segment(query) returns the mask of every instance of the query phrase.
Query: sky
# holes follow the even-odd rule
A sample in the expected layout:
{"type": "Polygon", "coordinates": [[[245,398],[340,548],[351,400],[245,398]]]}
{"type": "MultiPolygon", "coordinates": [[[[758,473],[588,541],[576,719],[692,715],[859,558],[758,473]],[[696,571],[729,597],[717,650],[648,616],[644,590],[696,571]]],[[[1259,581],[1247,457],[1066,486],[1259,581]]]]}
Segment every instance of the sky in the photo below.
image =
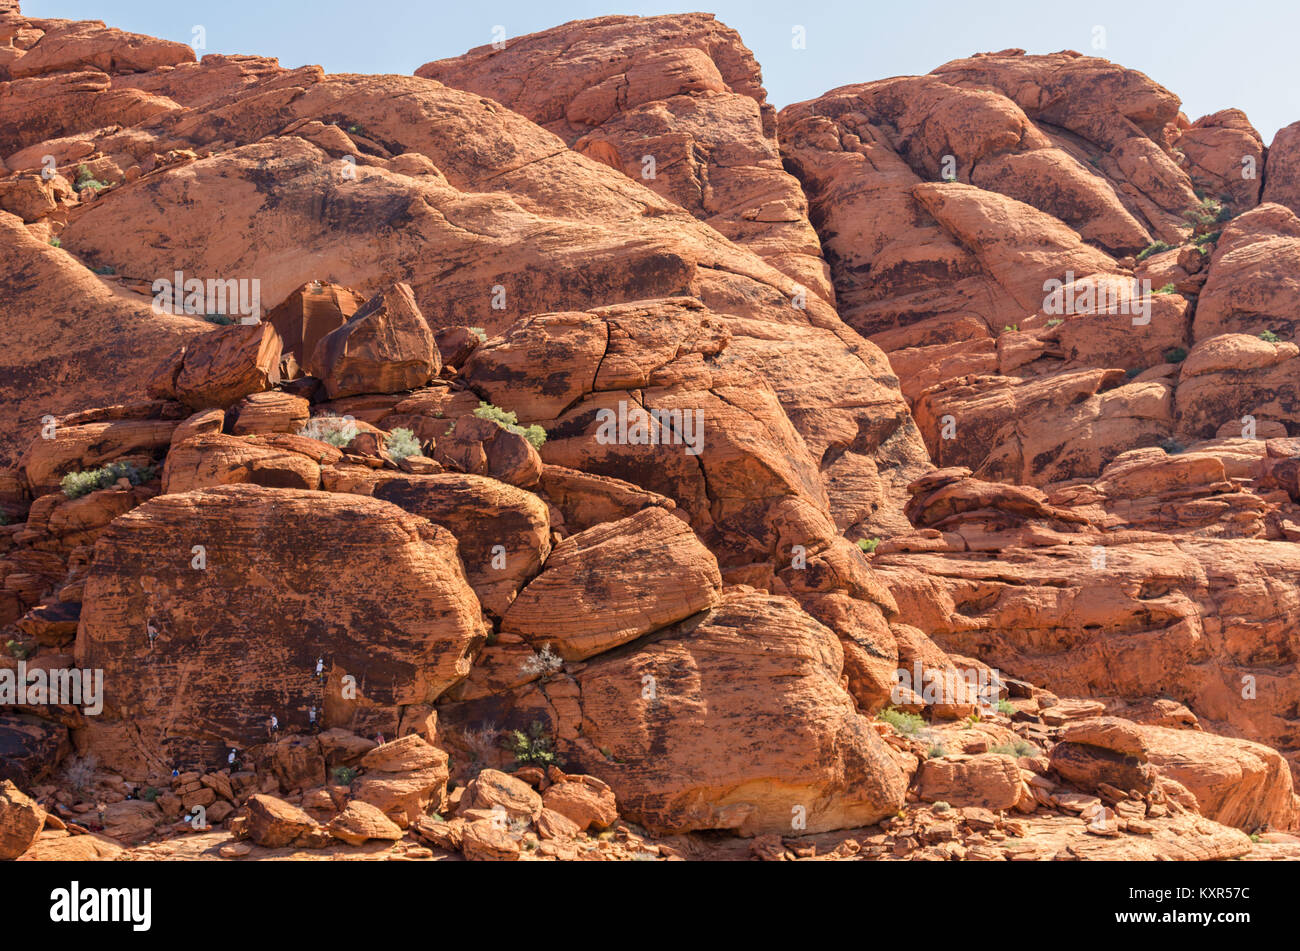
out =
{"type": "Polygon", "coordinates": [[[1300,33],[1300,3],[1295,0],[1181,0],[1177,3],[1036,0],[910,0],[699,2],[687,4],[563,0],[424,2],[417,0],[223,0],[219,4],[176,0],[22,0],[25,15],[102,20],[114,27],[190,43],[195,25],[204,27],[207,53],[244,53],[277,56],[287,68],[317,63],[330,72],[409,74],[425,62],[453,56],[492,41],[494,27],[503,26],[507,36],[518,36],[573,20],[613,14],[655,15],[705,9],[738,31],[761,64],[770,101],[777,107],[815,97],[837,86],[894,76],[926,73],[947,61],[980,52],[1019,47],[1036,54],[1072,49],[1140,70],[1178,95],[1190,119],[1229,107],[1242,108],[1269,144],[1278,128],[1300,120],[1300,64],[1295,49],[1300,33]],[[805,48],[794,49],[794,27],[804,27],[805,48]]]}

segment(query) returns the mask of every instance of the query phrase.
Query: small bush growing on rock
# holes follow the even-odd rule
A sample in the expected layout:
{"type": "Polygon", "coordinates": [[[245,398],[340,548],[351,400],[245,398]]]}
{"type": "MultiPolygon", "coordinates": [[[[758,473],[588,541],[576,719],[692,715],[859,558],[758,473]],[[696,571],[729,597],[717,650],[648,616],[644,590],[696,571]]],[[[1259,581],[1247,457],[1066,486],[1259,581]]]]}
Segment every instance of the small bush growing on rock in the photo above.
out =
{"type": "Polygon", "coordinates": [[[889,725],[897,732],[904,735],[914,735],[924,728],[924,720],[920,715],[899,710],[892,707],[883,710],[878,714],[878,718],[889,725]]]}
{"type": "Polygon", "coordinates": [[[1181,363],[1187,356],[1187,350],[1182,347],[1175,347],[1164,352],[1164,360],[1168,363],[1181,363]]]}
{"type": "Polygon", "coordinates": [[[1002,744],[992,747],[989,752],[1017,758],[1035,756],[1036,750],[1029,743],[1018,738],[1017,740],[1011,743],[1002,744]]]}
{"type": "Polygon", "coordinates": [[[501,409],[486,401],[480,401],[479,407],[473,412],[476,417],[492,421],[502,428],[526,439],[535,449],[540,449],[547,439],[545,430],[539,424],[533,424],[526,427],[519,425],[516,412],[501,409]]]}
{"type": "Polygon", "coordinates": [[[351,767],[341,765],[335,767],[332,771],[331,775],[336,785],[348,786],[354,781],[357,775],[357,770],[351,767]]]}
{"type": "Polygon", "coordinates": [[[560,670],[563,665],[563,661],[552,649],[551,644],[545,644],[540,652],[535,653],[530,657],[521,662],[520,667],[521,672],[528,676],[537,676],[546,677],[560,670]]]}
{"type": "Polygon", "coordinates": [[[880,542],[880,538],[873,538],[869,539],[859,539],[857,543],[859,548],[865,553],[874,553],[880,542]]]}
{"type": "Polygon", "coordinates": [[[1260,339],[1270,343],[1278,343],[1281,339],[1277,334],[1270,330],[1265,330],[1259,334],[1260,339]]]}
{"type": "Polygon", "coordinates": [[[61,248],[61,239],[57,237],[51,237],[49,240],[49,244],[53,247],[57,248],[61,248]]]}
{"type": "Polygon", "coordinates": [[[77,175],[74,181],[74,187],[75,191],[79,192],[87,188],[93,189],[97,192],[110,187],[108,183],[97,180],[85,164],[79,166],[77,175]]]}
{"type": "Polygon", "coordinates": [[[155,802],[160,794],[160,790],[155,787],[149,786],[141,794],[140,798],[145,801],[150,802],[155,802]]]}
{"type": "Polygon", "coordinates": [[[1158,447],[1164,450],[1167,454],[1171,455],[1178,454],[1185,451],[1186,447],[1175,439],[1171,437],[1160,442],[1158,447]]]}
{"type": "Polygon", "coordinates": [[[206,322],[221,326],[227,326],[234,324],[234,318],[228,315],[220,314],[205,314],[203,318],[206,322]]]}
{"type": "Polygon", "coordinates": [[[1012,716],[1017,712],[1016,708],[1006,699],[999,699],[996,705],[998,713],[1008,716],[1012,716]]]}
{"type": "Polygon", "coordinates": [[[1002,329],[1001,333],[1015,332],[1019,331],[1018,324],[1006,324],[1002,329]]]}
{"type": "Polygon", "coordinates": [[[413,431],[407,428],[398,428],[391,431],[385,441],[385,448],[388,454],[397,461],[421,453],[421,446],[413,431]]]}
{"type": "Polygon", "coordinates": [[[1211,225],[1229,220],[1232,216],[1231,210],[1217,199],[1205,197],[1196,205],[1184,212],[1183,217],[1199,229],[1207,228],[1211,225]]]}
{"type": "Polygon", "coordinates": [[[1153,293],[1158,294],[1171,294],[1176,292],[1176,285],[1172,283],[1167,283],[1159,288],[1155,289],[1153,293]]]}
{"type": "Polygon", "coordinates": [[[952,807],[948,802],[941,800],[934,802],[932,808],[934,812],[941,813],[951,811],[952,807]]]}
{"type": "Polygon", "coordinates": [[[462,731],[463,743],[470,756],[470,764],[471,768],[483,766],[489,762],[489,752],[497,746],[500,731],[495,722],[490,721],[475,729],[466,729],[462,731]]]}
{"type": "Polygon", "coordinates": [[[1127,379],[1133,379],[1143,372],[1142,368],[1130,368],[1125,371],[1125,375],[1127,379]]]}
{"type": "Polygon", "coordinates": [[[79,795],[85,794],[93,785],[95,772],[98,764],[97,758],[92,754],[82,757],[73,759],[65,769],[65,777],[71,789],[79,795]]]}
{"type": "Polygon", "coordinates": [[[557,763],[557,757],[553,749],[551,739],[546,735],[544,723],[534,720],[529,727],[527,733],[519,730],[512,730],[506,741],[506,748],[514,755],[517,765],[529,765],[548,766],[557,763]]]}
{"type": "Polygon", "coordinates": [[[484,329],[480,327],[472,327],[468,329],[470,333],[477,337],[480,343],[485,343],[488,338],[484,329]]]}
{"type": "Polygon", "coordinates": [[[0,527],[6,526],[10,524],[10,517],[8,513],[0,509],[0,527]]]}
{"type": "Polygon", "coordinates": [[[1172,246],[1165,242],[1157,240],[1138,253],[1136,260],[1142,261],[1151,256],[1172,249],[1172,246]]]}
{"type": "Polygon", "coordinates": [[[1214,231],[1196,236],[1192,239],[1193,243],[1204,251],[1207,245],[1216,243],[1221,235],[1222,231],[1214,231]]]}
{"type": "Polygon", "coordinates": [[[151,480],[157,473],[156,467],[152,466],[139,467],[130,463],[111,463],[101,468],[70,473],[63,477],[60,484],[65,495],[70,499],[75,499],[101,489],[109,488],[122,478],[127,478],[131,485],[141,485],[151,480]]]}
{"type": "Polygon", "coordinates": [[[358,431],[354,421],[343,417],[322,416],[311,419],[298,433],[298,435],[318,440],[340,449],[345,448],[356,436],[358,431]]]}
{"type": "Polygon", "coordinates": [[[930,747],[927,752],[927,758],[931,759],[940,758],[946,755],[946,750],[942,745],[936,744],[930,747]]]}
{"type": "Polygon", "coordinates": [[[1046,327],[1050,329],[1060,325],[1064,323],[1064,319],[1059,317],[1052,317],[1046,323],[1046,327]]]}
{"type": "Polygon", "coordinates": [[[31,649],[26,645],[18,641],[10,639],[6,643],[6,649],[12,657],[21,660],[26,658],[31,654],[31,649]]]}

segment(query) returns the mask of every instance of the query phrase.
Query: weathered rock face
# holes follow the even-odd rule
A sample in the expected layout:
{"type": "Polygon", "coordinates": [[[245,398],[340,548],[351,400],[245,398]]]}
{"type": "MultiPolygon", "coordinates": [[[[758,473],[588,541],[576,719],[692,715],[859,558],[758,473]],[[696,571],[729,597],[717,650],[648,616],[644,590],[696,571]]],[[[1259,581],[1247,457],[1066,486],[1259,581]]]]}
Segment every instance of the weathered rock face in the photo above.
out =
{"type": "Polygon", "coordinates": [[[360,295],[348,288],[315,282],[302,286],[271,311],[267,318],[282,338],[284,354],[291,354],[301,367],[314,355],[320,340],[345,324],[366,301],[360,295]]]}
{"type": "MultiPolygon", "coordinates": [[[[106,190],[59,234],[64,247],[139,281],[174,273],[257,277],[265,301],[283,301],[310,280],[324,280],[372,295],[398,281],[407,283],[431,328],[478,327],[491,334],[529,316],[691,295],[734,326],[732,357],[766,379],[816,461],[836,519],[848,525],[898,522],[904,484],[925,468],[925,453],[884,356],[841,323],[828,303],[679,207],[613,169],[564,148],[562,140],[486,99],[415,77],[326,78],[312,67],[264,77],[178,111],[157,128],[168,143],[212,153],[182,166],[158,165],[125,188],[106,190]],[[163,227],[177,238],[168,249],[149,249],[121,233],[122,220],[154,233],[163,227]],[[209,224],[218,214],[245,241],[212,241],[209,224]],[[342,110],[352,117],[356,133],[322,133],[342,110]],[[142,249],[128,261],[119,251],[134,242],[142,249]],[[216,120],[227,129],[219,142],[210,127],[216,120]]],[[[117,142],[92,141],[118,164],[145,159],[112,152],[117,142]]]]}
{"type": "Polygon", "coordinates": [[[16,858],[24,852],[35,842],[44,822],[45,812],[39,805],[21,791],[11,780],[0,780],[0,860],[10,860],[16,858]]]}
{"type": "MultiPolygon", "coordinates": [[[[923,77],[905,77],[845,87],[783,110],[780,125],[783,156],[803,184],[832,270],[841,316],[887,351],[936,463],[969,466],[985,478],[1036,484],[1095,476],[1115,455],[1171,436],[1171,386],[1125,387],[1123,382],[1188,342],[1193,310],[1183,293],[1197,293],[1201,283],[1143,291],[1122,259],[1158,240],[1181,244],[1191,227],[1182,215],[1200,201],[1193,186],[1229,181],[1224,156],[1238,145],[1260,158],[1260,141],[1241,115],[1218,114],[1183,132],[1191,178],[1163,134],[1177,114],[1178,99],[1139,73],[1077,54],[1026,56],[1015,50],[950,63],[923,77]]],[[[1231,189],[1234,210],[1252,208],[1259,196],[1249,189],[1231,189]]]]}
{"type": "Polygon", "coordinates": [[[182,493],[197,489],[240,483],[247,483],[275,488],[316,489],[320,487],[320,465],[303,452],[278,447],[273,441],[264,439],[255,440],[217,434],[194,437],[171,448],[162,475],[164,493],[182,493]]]}
{"type": "Polygon", "coordinates": [[[751,592],[733,592],[714,610],[680,629],[671,629],[630,650],[592,659],[576,677],[542,682],[535,704],[556,711],[559,747],[612,786],[622,813],[654,830],[731,829],[746,834],[790,831],[793,812],[802,806],[809,831],[866,824],[898,810],[905,789],[902,774],[840,684],[843,656],[836,635],[799,610],[792,600],[751,592]]]}
{"type": "Polygon", "coordinates": [[[795,858],[794,838],[845,829],[834,857],[1204,859],[1276,856],[1244,833],[1294,827],[1300,542],[1296,134],[1283,129],[1270,149],[1239,110],[1188,120],[1174,95],[1139,73],[1079,54],[984,53],[919,75],[846,86],[774,115],[753,58],[736,33],[705,14],[576,22],[422,67],[417,76],[334,76],[261,57],[213,56],[90,23],[29,18],[0,1],[0,319],[10,343],[0,414],[0,479],[0,673],[104,668],[105,710],[17,703],[0,712],[0,776],[23,788],[0,795],[0,848],[32,858],[106,858],[122,851],[74,828],[95,787],[133,792],[93,813],[130,856],[213,852],[194,835],[135,850],[202,804],[228,858],[267,849],[355,849],[416,857],[409,835],[472,860],[575,858],[606,828],[605,857],[629,857],[637,840],[620,816],[677,842],[644,858],[739,847],[740,857],[795,858]],[[182,274],[205,282],[256,281],[269,313],[260,324],[231,326],[227,307],[155,314],[154,282],[182,274]],[[957,685],[938,697],[904,674],[957,685]],[[103,480],[62,478],[117,462],[103,480]]]}
{"type": "Polygon", "coordinates": [[[1208,338],[1192,349],[1183,365],[1177,395],[1179,432],[1191,438],[1204,438],[1215,435],[1223,427],[1231,427],[1239,435],[1262,434],[1259,425],[1269,422],[1282,424],[1287,432],[1300,429],[1300,377],[1300,347],[1290,342],[1270,342],[1251,335],[1231,333],[1208,338]]]}
{"type": "Polygon", "coordinates": [[[322,338],[308,360],[308,370],[323,381],[327,395],[332,399],[364,393],[386,393],[412,389],[423,385],[440,370],[439,353],[434,344],[433,334],[416,304],[410,286],[396,283],[366,302],[340,327],[322,338]]]}
{"type": "Polygon", "coordinates": [[[226,327],[197,339],[185,348],[178,362],[169,389],[164,382],[161,395],[174,396],[193,408],[228,407],[243,397],[266,390],[278,383],[282,340],[270,323],[226,327]]]}
{"type": "Polygon", "coordinates": [[[1263,201],[1281,204],[1300,216],[1300,122],[1295,122],[1278,131],[1269,149],[1265,183],[1263,191],[1263,201]]]}
{"type": "Polygon", "coordinates": [[[283,731],[387,721],[393,733],[401,706],[431,701],[469,671],[469,653],[484,633],[476,599],[466,583],[452,535],[381,501],[350,496],[240,485],[159,497],[117,521],[99,544],[88,578],[76,649],[79,666],[105,669],[105,714],[88,729],[101,761],[128,774],[174,762],[223,763],[229,747],[245,748],[283,731]],[[357,570],[351,580],[338,569],[344,562],[357,570]]]}
{"type": "Polygon", "coordinates": [[[1184,701],[1213,729],[1251,737],[1279,748],[1293,762],[1300,753],[1294,744],[1290,710],[1300,697],[1292,683],[1296,653],[1288,633],[1300,604],[1300,567],[1291,544],[1255,539],[1218,540],[1152,536],[1127,542],[1098,535],[1059,545],[1048,534],[1040,547],[1006,547],[997,561],[982,552],[917,552],[879,555],[874,562],[897,601],[902,615],[931,634],[944,649],[980,659],[1006,673],[1069,695],[1097,694],[1138,698],[1165,695],[1184,701]]]}
{"type": "Polygon", "coordinates": [[[502,48],[483,46],[460,57],[424,64],[415,74],[491,97],[557,135],[574,149],[633,178],[757,254],[810,291],[833,303],[833,293],[817,237],[807,219],[807,203],[797,181],[783,169],[775,135],[775,110],[767,103],[758,65],[736,32],[705,13],[644,18],[612,15],[507,40],[502,48]],[[545,83],[528,80],[544,69],[545,83]]]}
{"type": "Polygon", "coordinates": [[[1220,334],[1240,333],[1256,335],[1267,331],[1286,340],[1295,340],[1300,327],[1300,218],[1288,208],[1274,204],[1264,204],[1230,221],[1223,229],[1215,249],[1207,279],[1198,302],[1194,324],[1194,339],[1198,342],[1220,334]]]}
{"type": "Polygon", "coordinates": [[[546,506],[534,494],[483,476],[440,473],[427,475],[386,474],[368,478],[355,489],[423,517],[450,530],[461,542],[459,552],[468,579],[484,608],[499,617],[505,614],[520,589],[539,571],[552,547],[546,506]]]}
{"type": "Polygon", "coordinates": [[[1176,782],[1195,798],[1198,810],[1205,817],[1248,831],[1267,826],[1282,829],[1290,827],[1295,807],[1291,771],[1280,755],[1263,745],[1202,732],[1136,724],[1109,718],[1082,721],[1069,727],[1052,753],[1053,768],[1068,780],[1094,789],[1100,781],[1126,789],[1125,781],[1152,784],[1162,780],[1176,782]]]}
{"type": "Polygon", "coordinates": [[[201,335],[211,326],[189,318],[153,315],[147,299],[133,297],[91,272],[67,253],[28,231],[16,217],[0,212],[0,242],[6,249],[0,261],[0,283],[6,290],[0,297],[0,325],[7,344],[0,356],[0,459],[12,465],[23,448],[40,433],[43,415],[61,416],[91,406],[113,405],[143,396],[142,380],[184,339],[201,335]]]}
{"type": "Polygon", "coordinates": [[[502,632],[518,634],[537,646],[547,643],[565,660],[582,660],[716,605],[721,598],[722,582],[715,559],[684,522],[660,508],[648,508],[630,518],[597,526],[563,540],[553,549],[542,572],[516,598],[502,620],[502,632]],[[569,599],[580,592],[577,604],[569,599]]]}

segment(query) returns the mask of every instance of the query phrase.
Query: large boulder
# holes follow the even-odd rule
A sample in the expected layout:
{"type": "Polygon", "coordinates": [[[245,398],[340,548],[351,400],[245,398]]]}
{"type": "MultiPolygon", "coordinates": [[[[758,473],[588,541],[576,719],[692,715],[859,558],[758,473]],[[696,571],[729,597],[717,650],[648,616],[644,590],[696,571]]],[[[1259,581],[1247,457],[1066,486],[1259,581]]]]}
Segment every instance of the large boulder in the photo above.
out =
{"type": "Polygon", "coordinates": [[[353,496],[251,486],[230,486],[159,497],[118,519],[97,546],[86,585],[76,651],[79,666],[105,669],[105,714],[89,730],[102,764],[131,775],[176,760],[221,763],[231,746],[250,747],[282,731],[371,724],[395,734],[401,706],[430,701],[469,672],[470,652],[484,634],[478,603],[465,580],[452,534],[385,502],[353,496]]]}
{"type": "Polygon", "coordinates": [[[437,374],[441,365],[433,334],[420,311],[409,284],[395,284],[373,297],[362,306],[340,327],[322,338],[309,358],[308,370],[323,381],[326,392],[331,399],[366,393],[391,393],[421,387],[437,374]]]}
{"type": "Polygon", "coordinates": [[[661,508],[651,507],[620,521],[599,525],[561,541],[552,551],[541,574],[521,592],[502,619],[501,631],[517,634],[538,646],[548,642],[564,660],[583,660],[716,605],[721,599],[722,582],[716,560],[685,522],[661,508]]]}
{"type": "Polygon", "coordinates": [[[1050,755],[1053,769],[1065,779],[1090,790],[1103,782],[1121,789],[1149,789],[1161,778],[1174,781],[1193,796],[1202,816],[1250,832],[1265,826],[1282,830],[1289,829],[1297,817],[1291,770],[1282,755],[1261,744],[1200,731],[1131,723],[1118,718],[1107,717],[1071,723],[1050,755]]]}
{"type": "Polygon", "coordinates": [[[726,828],[744,834],[813,832],[871,824],[899,810],[905,794],[904,777],[873,728],[841,686],[843,654],[835,634],[802,612],[791,599],[742,590],[731,592],[716,609],[633,650],[594,659],[576,676],[576,694],[561,680],[542,683],[541,690],[558,713],[560,748],[572,753],[586,772],[602,778],[612,787],[623,815],[660,833],[726,828]]]}
{"type": "Polygon", "coordinates": [[[45,811],[33,800],[21,791],[11,780],[0,780],[0,860],[10,860],[16,858],[33,845],[39,835],[45,821],[45,811]]]}

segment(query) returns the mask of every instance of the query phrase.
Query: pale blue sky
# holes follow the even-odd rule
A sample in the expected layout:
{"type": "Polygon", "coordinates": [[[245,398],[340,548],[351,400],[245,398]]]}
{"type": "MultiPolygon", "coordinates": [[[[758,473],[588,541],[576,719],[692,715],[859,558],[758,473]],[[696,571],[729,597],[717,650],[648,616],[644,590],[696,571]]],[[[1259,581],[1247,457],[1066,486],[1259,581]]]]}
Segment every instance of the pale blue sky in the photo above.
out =
{"type": "Polygon", "coordinates": [[[287,67],[318,63],[331,72],[410,73],[423,62],[455,55],[491,41],[493,26],[501,24],[512,37],[572,20],[617,13],[647,15],[705,9],[738,30],[761,64],[771,100],[777,107],[816,96],[836,86],[897,75],[925,73],[944,62],[974,53],[1018,46],[1037,54],[1070,48],[1099,55],[1144,72],[1180,96],[1191,119],[1232,105],[1245,111],[1269,143],[1278,128],[1300,119],[1300,70],[1295,44],[1300,35],[1300,4],[1294,0],[1181,0],[1177,3],[1033,0],[868,0],[857,2],[707,2],[680,4],[566,0],[427,2],[412,0],[224,0],[215,4],[177,0],[22,0],[27,15],[103,20],[121,28],[189,42],[195,23],[206,27],[207,52],[273,54],[287,67]],[[794,24],[806,27],[807,49],[792,50],[791,33],[794,24]],[[1093,51],[1095,27],[1104,27],[1106,49],[1093,51]]]}

